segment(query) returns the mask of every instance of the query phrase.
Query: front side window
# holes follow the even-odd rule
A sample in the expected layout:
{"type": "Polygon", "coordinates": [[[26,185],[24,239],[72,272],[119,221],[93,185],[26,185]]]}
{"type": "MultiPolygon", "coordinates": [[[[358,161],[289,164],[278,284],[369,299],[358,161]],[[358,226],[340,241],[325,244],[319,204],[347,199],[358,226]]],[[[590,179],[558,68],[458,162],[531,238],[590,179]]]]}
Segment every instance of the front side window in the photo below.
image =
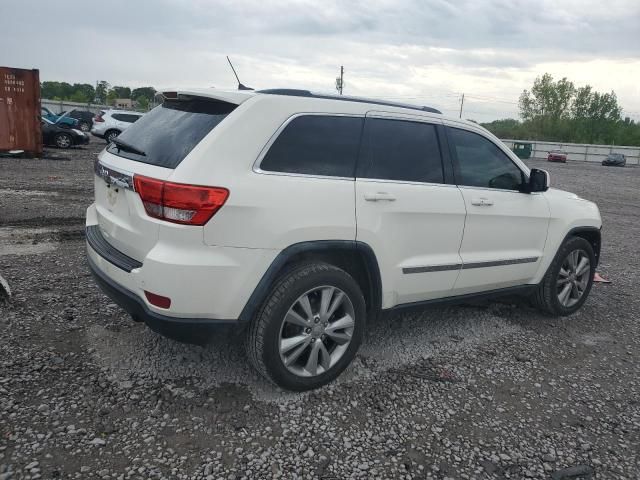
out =
{"type": "Polygon", "coordinates": [[[495,144],[481,135],[465,130],[454,128],[448,128],[448,134],[457,165],[456,180],[458,185],[511,190],[520,190],[524,180],[524,174],[504,152],[495,144]]]}
{"type": "Polygon", "coordinates": [[[367,144],[364,167],[359,177],[366,178],[433,183],[443,183],[443,171],[439,144],[435,126],[430,124],[401,120],[370,118],[367,122],[366,132],[367,144]]]}
{"type": "Polygon", "coordinates": [[[353,177],[359,148],[363,122],[363,118],[342,116],[316,115],[305,115],[294,118],[283,130],[271,146],[260,164],[260,169],[266,171],[326,176],[353,177]]]}

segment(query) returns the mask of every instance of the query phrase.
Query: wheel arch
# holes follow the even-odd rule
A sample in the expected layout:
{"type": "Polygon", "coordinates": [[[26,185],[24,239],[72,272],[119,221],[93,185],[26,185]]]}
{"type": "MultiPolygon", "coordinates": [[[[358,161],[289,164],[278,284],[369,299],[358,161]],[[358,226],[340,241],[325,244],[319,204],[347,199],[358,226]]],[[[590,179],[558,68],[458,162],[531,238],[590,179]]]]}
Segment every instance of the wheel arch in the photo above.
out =
{"type": "Polygon", "coordinates": [[[331,264],[344,270],[352,276],[359,285],[364,295],[368,318],[376,318],[381,309],[382,290],[380,272],[376,256],[369,245],[362,242],[343,240],[324,240],[322,241],[309,241],[294,244],[286,248],[278,254],[260,280],[248,300],[239,316],[239,322],[246,323],[251,321],[271,290],[275,282],[294,266],[304,263],[323,262],[331,264]]]}
{"type": "Polygon", "coordinates": [[[600,259],[601,245],[601,229],[596,227],[588,226],[584,226],[580,227],[575,227],[570,230],[565,236],[561,244],[562,245],[569,238],[574,236],[583,238],[588,241],[591,245],[593,249],[596,259],[596,267],[598,264],[600,259]]]}

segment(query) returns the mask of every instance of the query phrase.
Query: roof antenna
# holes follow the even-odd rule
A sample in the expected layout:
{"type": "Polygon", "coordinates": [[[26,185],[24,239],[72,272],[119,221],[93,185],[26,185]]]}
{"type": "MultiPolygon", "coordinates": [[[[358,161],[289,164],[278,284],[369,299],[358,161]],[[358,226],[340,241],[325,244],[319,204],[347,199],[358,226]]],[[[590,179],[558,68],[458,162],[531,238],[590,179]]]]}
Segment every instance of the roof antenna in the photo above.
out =
{"type": "Polygon", "coordinates": [[[237,74],[228,56],[226,56],[226,57],[231,68],[238,82],[238,90],[253,90],[255,89],[246,86],[241,83],[237,74]]]}

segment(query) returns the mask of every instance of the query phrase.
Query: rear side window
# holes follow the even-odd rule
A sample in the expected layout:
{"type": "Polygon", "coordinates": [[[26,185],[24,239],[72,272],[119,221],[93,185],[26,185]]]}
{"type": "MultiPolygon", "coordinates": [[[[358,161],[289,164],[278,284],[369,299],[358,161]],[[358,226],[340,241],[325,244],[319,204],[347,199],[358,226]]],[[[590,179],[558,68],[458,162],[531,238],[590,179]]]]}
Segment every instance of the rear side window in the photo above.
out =
{"type": "Polygon", "coordinates": [[[367,143],[365,161],[363,171],[359,176],[365,178],[433,183],[443,183],[443,172],[440,148],[435,126],[430,124],[400,120],[369,118],[367,122],[366,131],[367,143]]]}
{"type": "Polygon", "coordinates": [[[260,164],[261,169],[267,171],[303,174],[328,176],[353,177],[358,153],[363,123],[363,118],[340,116],[307,115],[294,118],[283,130],[272,145],[260,164]]]}
{"type": "Polygon", "coordinates": [[[129,123],[133,123],[137,121],[140,117],[139,115],[129,114],[113,114],[112,117],[117,120],[122,121],[129,123]]]}
{"type": "Polygon", "coordinates": [[[110,153],[141,162],[168,168],[176,168],[180,163],[202,139],[236,108],[235,104],[211,100],[197,99],[187,100],[165,100],[163,104],[155,108],[142,117],[117,137],[121,144],[114,143],[107,148],[110,153]]]}

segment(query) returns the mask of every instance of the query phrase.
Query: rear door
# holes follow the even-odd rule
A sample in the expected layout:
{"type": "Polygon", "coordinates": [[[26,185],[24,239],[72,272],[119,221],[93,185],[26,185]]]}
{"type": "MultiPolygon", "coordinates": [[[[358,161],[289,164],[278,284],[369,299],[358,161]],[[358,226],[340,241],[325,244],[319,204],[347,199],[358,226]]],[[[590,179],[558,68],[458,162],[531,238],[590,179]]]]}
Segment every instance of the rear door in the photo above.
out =
{"type": "Polygon", "coordinates": [[[99,227],[104,237],[116,248],[131,257],[141,261],[157,242],[160,222],[147,215],[139,195],[134,189],[133,176],[140,175],[165,181],[173,174],[174,170],[199,142],[207,135],[235,109],[236,105],[231,103],[196,97],[167,100],[137,121],[118,137],[117,143],[110,144],[99,156],[95,164],[95,201],[99,227]]]}
{"type": "Polygon", "coordinates": [[[452,126],[446,128],[457,182],[464,198],[467,214],[460,254],[464,265],[455,286],[456,295],[490,290],[524,284],[531,280],[537,272],[544,251],[550,214],[547,201],[541,193],[522,193],[521,186],[527,179],[525,172],[493,141],[480,133],[452,126]]]}
{"type": "Polygon", "coordinates": [[[393,117],[370,113],[366,118],[365,129],[356,182],[357,240],[369,244],[376,253],[382,276],[383,308],[389,308],[397,304],[409,303],[450,295],[462,264],[459,253],[465,218],[465,205],[460,191],[451,181],[450,170],[447,166],[448,156],[443,148],[443,131],[439,121],[425,118],[393,117]]]}

